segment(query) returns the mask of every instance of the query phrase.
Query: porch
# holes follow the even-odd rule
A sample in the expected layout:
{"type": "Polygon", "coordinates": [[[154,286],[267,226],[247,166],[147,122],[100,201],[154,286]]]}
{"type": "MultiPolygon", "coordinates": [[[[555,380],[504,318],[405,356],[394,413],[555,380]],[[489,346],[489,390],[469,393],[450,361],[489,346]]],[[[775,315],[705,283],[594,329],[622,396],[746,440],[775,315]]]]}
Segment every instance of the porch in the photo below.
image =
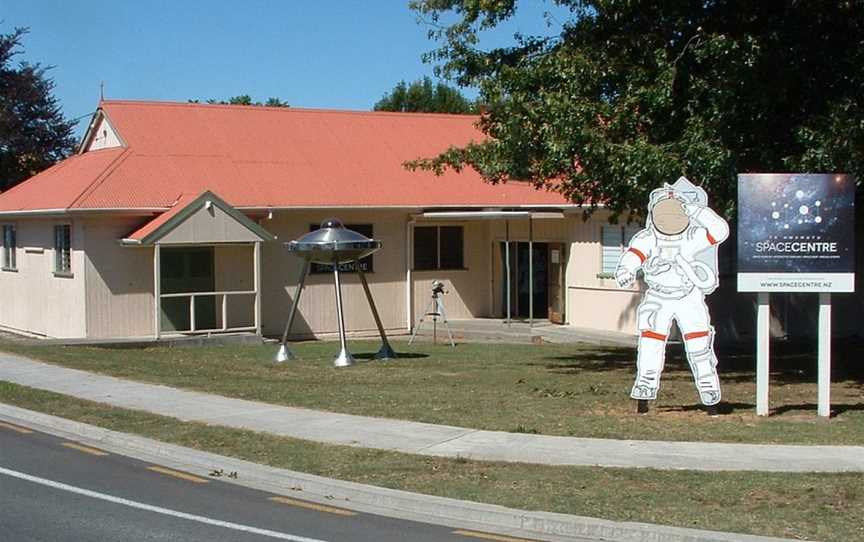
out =
{"type": "Polygon", "coordinates": [[[452,295],[441,298],[449,316],[458,319],[471,318],[500,319],[507,324],[524,320],[530,328],[534,322],[567,323],[566,277],[569,261],[570,216],[561,209],[514,210],[502,209],[475,211],[430,211],[411,215],[408,225],[406,255],[408,316],[407,328],[410,332],[428,309],[433,281],[441,281],[452,295]]]}
{"type": "Polygon", "coordinates": [[[170,210],[155,218],[121,241],[125,247],[152,248],[153,320],[153,340],[180,335],[221,334],[249,332],[261,337],[261,243],[276,239],[273,235],[208,190],[196,198],[181,196],[170,210]]]}

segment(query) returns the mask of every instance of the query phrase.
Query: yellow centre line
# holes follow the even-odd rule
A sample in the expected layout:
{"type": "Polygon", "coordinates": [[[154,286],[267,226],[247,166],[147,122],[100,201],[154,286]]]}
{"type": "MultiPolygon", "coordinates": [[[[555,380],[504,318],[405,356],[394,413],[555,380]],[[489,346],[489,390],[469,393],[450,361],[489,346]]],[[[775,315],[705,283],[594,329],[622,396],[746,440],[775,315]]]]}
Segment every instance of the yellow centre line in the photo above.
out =
{"type": "Polygon", "coordinates": [[[537,542],[526,539],[516,538],[488,533],[460,530],[455,530],[453,534],[487,540],[502,542],[537,542]]]}
{"type": "Polygon", "coordinates": [[[287,497],[276,496],[269,499],[269,500],[280,503],[327,513],[343,516],[356,516],[355,512],[348,510],[309,502],[292,499],[287,497]]]}
{"type": "Polygon", "coordinates": [[[204,484],[209,483],[209,480],[204,479],[193,475],[178,471],[157,466],[149,466],[148,470],[169,476],[188,481],[195,483],[204,484]]]}
{"type": "Polygon", "coordinates": [[[22,434],[30,434],[34,432],[28,429],[4,422],[0,422],[0,427],[22,434]]]}
{"type": "Polygon", "coordinates": [[[105,456],[109,455],[108,453],[98,449],[70,442],[63,442],[62,446],[95,456],[105,456]]]}

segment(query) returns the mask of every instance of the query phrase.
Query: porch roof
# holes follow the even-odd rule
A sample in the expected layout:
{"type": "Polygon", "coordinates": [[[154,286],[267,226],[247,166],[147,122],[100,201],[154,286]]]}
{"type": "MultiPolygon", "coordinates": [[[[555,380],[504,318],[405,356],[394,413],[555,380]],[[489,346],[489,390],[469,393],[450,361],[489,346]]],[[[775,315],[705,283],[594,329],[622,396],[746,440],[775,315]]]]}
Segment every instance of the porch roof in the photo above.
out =
{"type": "Polygon", "coordinates": [[[275,236],[209,190],[196,197],[184,193],[177,199],[169,210],[159,215],[121,240],[124,245],[185,244],[246,242],[267,241],[276,240],[275,236]]]}

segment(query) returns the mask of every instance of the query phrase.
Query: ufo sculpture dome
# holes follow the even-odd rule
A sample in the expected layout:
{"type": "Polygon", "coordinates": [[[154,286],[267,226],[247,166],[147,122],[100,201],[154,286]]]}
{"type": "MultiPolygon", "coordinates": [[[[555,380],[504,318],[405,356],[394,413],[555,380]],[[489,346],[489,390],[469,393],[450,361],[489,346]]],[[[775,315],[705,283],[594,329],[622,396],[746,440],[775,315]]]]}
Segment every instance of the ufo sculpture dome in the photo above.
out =
{"type": "Polygon", "coordinates": [[[320,228],[286,244],[288,251],[302,258],[314,263],[325,264],[339,264],[352,262],[363,258],[379,250],[382,246],[381,242],[368,238],[357,232],[346,228],[340,220],[335,218],[331,218],[322,222],[320,228]]]}

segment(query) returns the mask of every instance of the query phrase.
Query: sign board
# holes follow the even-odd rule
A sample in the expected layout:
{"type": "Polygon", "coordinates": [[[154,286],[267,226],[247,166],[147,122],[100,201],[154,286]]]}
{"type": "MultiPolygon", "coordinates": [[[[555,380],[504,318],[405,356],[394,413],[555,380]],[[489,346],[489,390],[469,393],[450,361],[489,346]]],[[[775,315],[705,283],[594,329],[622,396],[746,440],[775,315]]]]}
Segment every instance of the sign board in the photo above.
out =
{"type": "Polygon", "coordinates": [[[740,174],[738,180],[738,292],[853,292],[855,271],[854,220],[855,182],[851,176],[830,174],[740,174]]]}

